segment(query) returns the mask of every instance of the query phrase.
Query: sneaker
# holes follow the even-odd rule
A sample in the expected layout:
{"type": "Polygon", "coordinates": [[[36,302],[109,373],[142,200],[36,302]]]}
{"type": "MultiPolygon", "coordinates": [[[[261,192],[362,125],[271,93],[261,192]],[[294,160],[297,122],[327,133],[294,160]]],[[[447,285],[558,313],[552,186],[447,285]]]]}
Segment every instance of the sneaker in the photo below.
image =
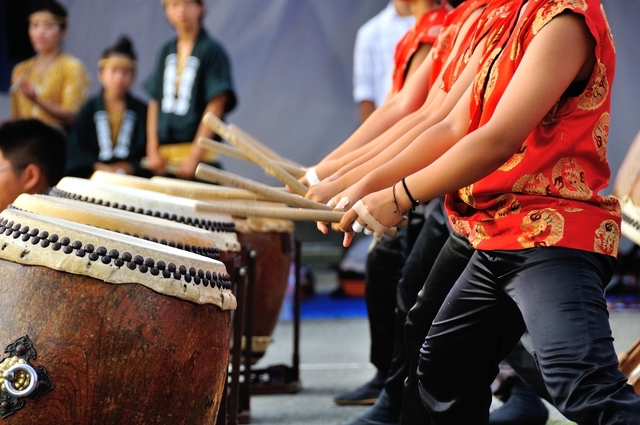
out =
{"type": "Polygon", "coordinates": [[[549,413],[547,408],[541,400],[529,387],[522,383],[518,383],[513,386],[509,397],[502,406],[491,413],[489,420],[489,425],[545,425],[548,419],[549,413]]]}
{"type": "Polygon", "coordinates": [[[339,405],[373,405],[376,401],[380,393],[384,386],[384,380],[378,373],[372,380],[359,387],[354,390],[340,394],[333,399],[334,402],[339,405]]]}
{"type": "Polygon", "coordinates": [[[383,388],[378,399],[372,407],[365,413],[347,425],[398,425],[400,420],[401,407],[399,403],[394,403],[383,388]]]}

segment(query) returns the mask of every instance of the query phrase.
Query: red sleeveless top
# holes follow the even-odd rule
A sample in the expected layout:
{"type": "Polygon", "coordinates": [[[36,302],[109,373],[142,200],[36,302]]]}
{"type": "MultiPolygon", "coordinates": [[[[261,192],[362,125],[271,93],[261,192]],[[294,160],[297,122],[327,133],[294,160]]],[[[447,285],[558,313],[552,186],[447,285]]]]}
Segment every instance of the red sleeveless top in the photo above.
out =
{"type": "Polygon", "coordinates": [[[394,59],[395,67],[393,73],[392,89],[394,94],[399,92],[403,86],[405,81],[406,73],[412,57],[421,44],[433,44],[440,33],[444,19],[447,14],[451,9],[450,5],[444,0],[442,5],[423,14],[414,25],[403,37],[396,46],[395,50],[394,59]]]}
{"type": "Polygon", "coordinates": [[[494,172],[474,184],[447,195],[446,205],[454,231],[467,237],[474,248],[486,250],[514,250],[533,247],[560,246],[616,256],[620,237],[620,206],[616,198],[600,196],[599,192],[608,185],[610,174],[606,153],[610,115],[610,94],[615,65],[615,51],[612,35],[600,0],[529,0],[528,4],[522,0],[511,0],[517,6],[514,12],[501,15],[489,38],[497,41],[486,50],[474,83],[470,105],[471,121],[469,132],[485,124],[490,118],[532,39],[554,17],[566,10],[582,15],[596,42],[596,63],[585,89],[576,96],[561,98],[523,142],[520,151],[494,172]],[[523,8],[522,17],[518,19],[519,8],[523,8]]]}

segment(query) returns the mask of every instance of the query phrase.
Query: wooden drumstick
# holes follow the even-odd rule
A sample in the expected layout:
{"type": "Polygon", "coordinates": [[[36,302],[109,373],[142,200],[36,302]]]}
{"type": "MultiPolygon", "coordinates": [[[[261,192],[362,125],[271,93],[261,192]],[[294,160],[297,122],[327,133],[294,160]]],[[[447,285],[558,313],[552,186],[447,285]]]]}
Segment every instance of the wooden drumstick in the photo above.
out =
{"type": "Polygon", "coordinates": [[[295,178],[285,171],[283,168],[276,164],[244,139],[235,133],[230,131],[225,123],[212,113],[208,112],[203,118],[203,122],[213,131],[228,141],[243,152],[249,158],[254,162],[259,165],[270,175],[276,178],[287,185],[292,191],[302,196],[306,195],[308,188],[301,183],[295,178]]]}
{"type": "Polygon", "coordinates": [[[227,202],[212,201],[206,202],[197,202],[195,208],[196,212],[213,212],[229,214],[233,216],[246,218],[247,217],[261,217],[299,221],[308,221],[339,222],[345,213],[338,211],[328,211],[280,207],[253,206],[249,205],[239,205],[227,202]]]}
{"type": "Polygon", "coordinates": [[[221,170],[206,164],[200,163],[197,168],[195,175],[199,178],[206,181],[225,185],[247,190],[254,192],[262,196],[268,200],[285,203],[292,206],[309,209],[331,211],[332,207],[302,197],[282,190],[274,188],[234,174],[226,171],[221,170]]]}
{"type": "MultiPolygon", "coordinates": [[[[235,147],[204,137],[200,137],[198,140],[198,145],[208,150],[210,150],[220,154],[224,154],[231,157],[242,160],[252,162],[242,151],[235,147]]],[[[274,160],[273,162],[279,165],[288,173],[296,178],[300,178],[305,175],[305,171],[298,167],[293,166],[287,163],[274,160]]]]}
{"type": "Polygon", "coordinates": [[[243,137],[255,147],[269,157],[278,162],[286,163],[297,168],[302,168],[302,165],[280,155],[267,146],[263,144],[253,137],[234,124],[230,124],[228,127],[230,131],[234,132],[243,137]]]}
{"type": "MultiPolygon", "coordinates": [[[[195,212],[223,213],[242,218],[253,217],[259,217],[297,221],[312,221],[330,223],[338,223],[343,217],[345,212],[337,211],[326,211],[280,207],[273,207],[242,205],[237,205],[226,202],[214,201],[196,203],[195,208],[195,212]]],[[[384,234],[391,236],[395,235],[397,228],[385,229],[384,234]]]]}

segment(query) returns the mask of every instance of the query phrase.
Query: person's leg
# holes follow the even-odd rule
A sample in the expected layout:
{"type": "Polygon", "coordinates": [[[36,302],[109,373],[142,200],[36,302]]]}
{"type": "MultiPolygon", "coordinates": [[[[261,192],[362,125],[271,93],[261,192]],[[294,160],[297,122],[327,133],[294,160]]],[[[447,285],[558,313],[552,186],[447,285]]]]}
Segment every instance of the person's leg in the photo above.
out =
{"type": "Polygon", "coordinates": [[[394,333],[393,358],[384,387],[379,398],[371,409],[349,425],[384,424],[397,424],[399,420],[404,381],[408,373],[408,364],[404,342],[404,324],[408,310],[415,302],[417,295],[428,275],[439,253],[450,234],[447,218],[443,209],[443,199],[439,198],[427,204],[424,215],[424,222],[418,235],[411,238],[413,232],[409,232],[409,239],[415,240],[402,272],[402,277],[398,283],[394,333]]]}
{"type": "Polygon", "coordinates": [[[500,270],[496,270],[493,259],[485,253],[476,251],[449,293],[436,316],[420,351],[418,374],[420,398],[426,407],[434,424],[487,424],[489,419],[489,407],[491,403],[491,393],[490,386],[498,372],[498,364],[513,348],[526,328],[516,304],[498,285],[500,270]]]}
{"type": "Polygon", "coordinates": [[[608,318],[608,313],[603,291],[612,274],[615,262],[611,257],[575,250],[559,248],[531,249],[524,263],[518,253],[500,254],[501,260],[520,265],[506,281],[505,290],[518,304],[530,335],[543,378],[556,407],[568,418],[580,424],[640,424],[640,398],[626,382],[627,380],[619,370],[608,318]]]}
{"type": "Polygon", "coordinates": [[[441,250],[427,278],[419,292],[416,302],[407,314],[404,330],[404,339],[408,368],[408,374],[404,383],[400,423],[408,425],[420,423],[428,423],[429,419],[427,411],[420,398],[416,373],[421,347],[429,330],[431,324],[449,291],[466,266],[474,251],[467,240],[456,234],[452,233],[441,250]]]}
{"type": "Polygon", "coordinates": [[[334,403],[342,405],[365,405],[374,403],[383,387],[391,362],[393,351],[394,326],[393,325],[395,304],[389,301],[395,299],[397,286],[406,257],[406,235],[408,230],[404,229],[392,237],[385,236],[377,242],[367,257],[366,265],[365,294],[371,337],[370,360],[377,370],[375,377],[370,381],[355,389],[338,395],[334,399],[334,403]]]}

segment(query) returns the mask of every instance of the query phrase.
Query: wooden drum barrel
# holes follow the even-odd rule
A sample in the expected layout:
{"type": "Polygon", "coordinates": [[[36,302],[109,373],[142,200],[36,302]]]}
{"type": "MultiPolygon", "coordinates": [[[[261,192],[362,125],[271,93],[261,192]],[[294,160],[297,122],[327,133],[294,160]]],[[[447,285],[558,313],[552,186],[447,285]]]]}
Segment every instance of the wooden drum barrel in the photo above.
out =
{"type": "Polygon", "coordinates": [[[35,387],[33,394],[16,396],[0,391],[0,414],[8,424],[214,424],[223,391],[228,361],[230,312],[236,306],[224,264],[212,259],[148,241],[68,221],[18,210],[12,207],[0,213],[0,284],[4,288],[0,301],[0,344],[5,344],[7,356],[0,366],[3,371],[13,362],[19,365],[11,383],[9,374],[4,383],[12,391],[35,387]]]}
{"type": "MultiPolygon", "coordinates": [[[[242,247],[249,247],[257,253],[256,263],[252,329],[252,349],[254,361],[262,357],[273,340],[272,335],[279,318],[286,294],[292,257],[294,223],[288,220],[254,217],[244,218],[232,217],[238,240],[242,247]]],[[[90,179],[92,183],[122,187],[131,190],[131,188],[143,189],[159,193],[182,194],[189,197],[181,202],[205,201],[215,199],[226,199],[225,202],[253,206],[266,204],[274,205],[254,200],[246,200],[251,192],[203,183],[156,177],[151,179],[101,172],[95,172],[90,179]],[[237,195],[240,199],[231,199],[237,195]]],[[[221,251],[221,257],[225,259],[225,253],[221,251]]]]}
{"type": "Polygon", "coordinates": [[[275,219],[255,218],[251,217],[246,219],[234,218],[239,240],[242,246],[250,247],[257,254],[255,276],[252,331],[252,358],[254,362],[263,356],[273,340],[272,335],[277,324],[286,294],[292,258],[294,225],[292,221],[275,219]]]}

